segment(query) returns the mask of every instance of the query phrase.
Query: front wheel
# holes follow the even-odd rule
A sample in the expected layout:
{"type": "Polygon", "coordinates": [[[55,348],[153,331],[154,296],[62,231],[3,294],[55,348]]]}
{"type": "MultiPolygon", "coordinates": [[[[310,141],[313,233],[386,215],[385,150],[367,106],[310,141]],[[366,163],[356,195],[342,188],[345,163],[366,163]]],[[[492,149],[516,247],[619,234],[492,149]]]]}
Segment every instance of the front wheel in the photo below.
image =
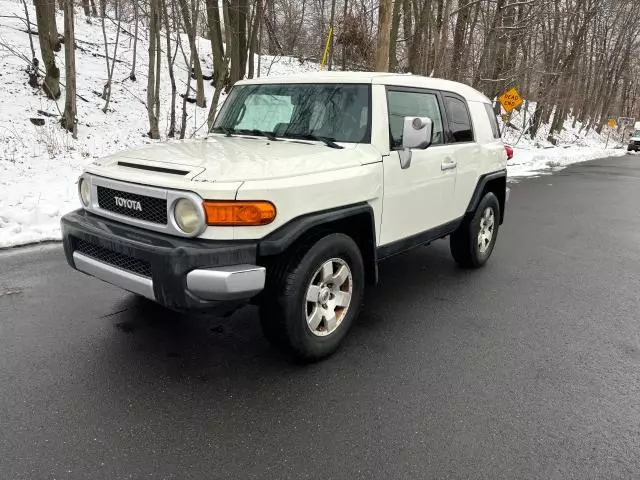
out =
{"type": "Polygon", "coordinates": [[[488,192],[481,200],[472,216],[468,216],[451,236],[450,247],[453,258],[460,265],[467,268],[478,268],[486,264],[493,251],[498,234],[500,214],[500,207],[498,199],[492,192],[488,192]]]}
{"type": "Polygon", "coordinates": [[[260,317],[263,330],[267,339],[290,352],[299,359],[307,361],[317,360],[333,353],[339,346],[359,312],[364,289],[364,266],[359,248],[351,238],[343,234],[331,234],[320,239],[308,249],[304,249],[290,260],[280,276],[271,279],[260,306],[260,317]]]}

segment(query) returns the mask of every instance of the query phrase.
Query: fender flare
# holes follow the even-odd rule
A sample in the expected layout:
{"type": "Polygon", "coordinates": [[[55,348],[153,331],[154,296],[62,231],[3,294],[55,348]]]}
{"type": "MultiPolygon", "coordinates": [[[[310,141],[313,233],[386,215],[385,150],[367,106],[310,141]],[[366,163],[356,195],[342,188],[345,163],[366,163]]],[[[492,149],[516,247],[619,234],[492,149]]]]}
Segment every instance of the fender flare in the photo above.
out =
{"type": "Polygon", "coordinates": [[[315,212],[297,217],[289,221],[259,241],[258,250],[259,255],[264,256],[272,256],[282,253],[306,233],[314,228],[337,221],[346,219],[357,215],[366,214],[370,219],[371,225],[372,241],[375,247],[376,241],[376,230],[373,209],[367,202],[360,203],[329,210],[315,212]]]}
{"type": "Polygon", "coordinates": [[[480,176],[465,213],[471,213],[475,211],[479,203],[482,198],[482,194],[486,186],[489,182],[501,178],[505,178],[506,181],[507,173],[507,169],[497,171],[493,172],[480,176]]]}

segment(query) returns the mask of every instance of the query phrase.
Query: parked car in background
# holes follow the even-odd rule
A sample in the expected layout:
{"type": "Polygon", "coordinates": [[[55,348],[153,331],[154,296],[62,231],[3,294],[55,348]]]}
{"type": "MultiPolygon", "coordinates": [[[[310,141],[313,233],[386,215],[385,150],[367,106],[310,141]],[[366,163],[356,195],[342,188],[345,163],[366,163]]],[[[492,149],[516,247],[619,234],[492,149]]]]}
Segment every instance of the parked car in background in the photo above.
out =
{"type": "Polygon", "coordinates": [[[634,128],[634,132],[631,137],[629,141],[628,147],[628,151],[633,151],[637,152],[640,151],[640,122],[636,122],[634,128]]]}

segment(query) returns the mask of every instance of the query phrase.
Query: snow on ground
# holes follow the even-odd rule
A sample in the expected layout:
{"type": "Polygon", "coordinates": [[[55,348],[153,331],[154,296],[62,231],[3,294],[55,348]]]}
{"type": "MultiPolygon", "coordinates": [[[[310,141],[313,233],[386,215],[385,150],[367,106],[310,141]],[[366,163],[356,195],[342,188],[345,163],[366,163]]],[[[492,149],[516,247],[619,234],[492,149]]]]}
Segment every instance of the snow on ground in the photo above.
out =
{"type": "Polygon", "coordinates": [[[572,164],[605,157],[626,155],[626,151],[620,143],[620,139],[612,132],[607,145],[608,126],[601,135],[592,130],[586,133],[581,130],[582,125],[570,116],[565,122],[562,132],[555,134],[556,145],[548,141],[549,125],[542,125],[534,139],[522,135],[522,131],[528,126],[536,107],[535,102],[531,102],[527,105],[523,105],[520,110],[513,113],[510,122],[515,128],[501,126],[503,130],[503,141],[515,148],[514,158],[508,164],[508,173],[512,182],[521,177],[536,176],[558,170],[572,164]]]}
{"type": "MultiPolygon", "coordinates": [[[[102,31],[96,18],[91,25],[86,23],[81,9],[76,10],[76,38],[79,49],[76,53],[78,77],[78,140],[74,140],[59,127],[57,118],[40,115],[38,109],[57,116],[64,107],[64,91],[57,104],[27,85],[26,64],[23,58],[31,58],[29,38],[25,31],[23,4],[18,0],[0,0],[0,85],[0,240],[0,248],[60,238],[59,220],[61,215],[78,207],[76,180],[84,165],[97,158],[125,149],[153,142],[145,135],[148,130],[148,120],[145,106],[148,62],[146,34],[141,32],[137,52],[136,83],[128,79],[132,65],[133,43],[130,35],[121,32],[114,75],[110,108],[107,114],[101,112],[105,102],[99,96],[107,77],[102,31]],[[45,118],[45,126],[37,127],[29,121],[32,117],[45,118]]],[[[550,144],[541,140],[533,141],[519,137],[519,131],[506,129],[505,139],[516,146],[516,156],[509,166],[509,176],[530,175],[578,161],[610,155],[615,151],[604,151],[603,139],[592,132],[587,136],[578,134],[573,125],[568,125],[557,147],[549,148],[550,144]]],[[[302,65],[296,58],[262,56],[261,61],[261,75],[283,75],[317,70],[319,65],[307,62],[302,65]]],[[[204,134],[208,111],[188,104],[187,137],[204,134]]],[[[161,97],[161,129],[166,135],[170,101],[170,83],[163,54],[161,97]]],[[[179,94],[185,91],[188,67],[178,51],[176,73],[179,94]]],[[[205,73],[211,73],[212,65],[209,41],[199,38],[198,46],[205,73]]],[[[115,44],[116,26],[107,21],[107,36],[111,53],[115,44]]],[[[64,78],[64,55],[61,51],[55,58],[64,78]]],[[[31,3],[27,2],[31,20],[35,22],[35,12],[31,3]]],[[[214,93],[209,83],[205,82],[207,99],[214,93]]],[[[34,37],[36,56],[40,57],[38,39],[34,37]]],[[[178,127],[181,114],[181,99],[178,98],[178,127]]],[[[133,32],[133,25],[122,25],[127,31],[133,32]]],[[[547,137],[543,126],[539,138],[547,137]]],[[[63,23],[60,15],[57,26],[62,27],[63,23]]]]}

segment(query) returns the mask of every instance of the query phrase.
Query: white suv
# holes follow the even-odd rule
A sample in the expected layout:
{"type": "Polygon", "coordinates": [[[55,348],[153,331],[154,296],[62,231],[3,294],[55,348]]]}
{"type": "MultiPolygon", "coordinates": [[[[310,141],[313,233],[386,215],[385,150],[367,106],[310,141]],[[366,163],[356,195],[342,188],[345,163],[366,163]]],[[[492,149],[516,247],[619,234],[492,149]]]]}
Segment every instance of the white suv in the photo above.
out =
{"type": "Polygon", "coordinates": [[[269,339],[300,358],[314,360],[334,352],[360,311],[365,285],[377,282],[379,260],[450,235],[452,258],[465,267],[481,267],[492,253],[505,209],[507,156],[490,100],[467,85],[420,76],[373,73],[325,73],[283,78],[265,78],[239,82],[233,88],[216,119],[213,131],[206,139],[155,145],[124,152],[92,163],[80,177],[78,186],[83,208],[62,218],[62,228],[67,261],[74,268],[178,311],[234,309],[251,301],[259,305],[262,328],[269,339]]]}

